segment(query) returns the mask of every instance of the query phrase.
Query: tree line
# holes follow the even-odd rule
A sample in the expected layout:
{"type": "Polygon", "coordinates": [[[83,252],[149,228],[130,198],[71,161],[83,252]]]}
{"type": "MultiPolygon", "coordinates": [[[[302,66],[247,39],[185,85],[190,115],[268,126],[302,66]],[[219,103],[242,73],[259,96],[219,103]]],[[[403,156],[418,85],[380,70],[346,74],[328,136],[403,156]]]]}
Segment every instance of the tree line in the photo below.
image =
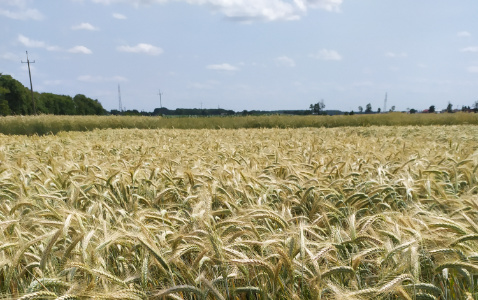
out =
{"type": "MultiPolygon", "coordinates": [[[[321,115],[326,115],[324,100],[323,99],[318,102],[314,104],[310,104],[309,110],[310,114],[321,115]]],[[[365,108],[365,111],[362,106],[358,106],[358,113],[363,114],[367,114],[382,113],[381,108],[378,108],[376,112],[374,112],[370,103],[368,103],[365,108]]],[[[472,106],[462,106],[461,111],[464,112],[471,112],[478,113],[478,101],[475,101],[472,106]]],[[[446,108],[442,112],[452,113],[460,110],[457,109],[453,109],[453,104],[449,102],[446,108]]],[[[429,108],[422,111],[424,113],[437,113],[435,105],[431,105],[429,108]]],[[[413,114],[418,112],[418,110],[411,108],[412,109],[407,108],[407,112],[413,114]]],[[[353,110],[350,112],[345,112],[344,115],[351,115],[355,114],[353,110]]],[[[388,112],[395,112],[395,106],[392,106],[388,112]]]]}
{"type": "Polygon", "coordinates": [[[30,90],[9,75],[4,75],[0,73],[0,116],[15,115],[50,114],[59,115],[105,115],[107,112],[98,100],[94,100],[79,93],[73,97],[65,95],[59,95],[51,93],[40,93],[34,92],[33,96],[35,103],[32,100],[30,90]]]}

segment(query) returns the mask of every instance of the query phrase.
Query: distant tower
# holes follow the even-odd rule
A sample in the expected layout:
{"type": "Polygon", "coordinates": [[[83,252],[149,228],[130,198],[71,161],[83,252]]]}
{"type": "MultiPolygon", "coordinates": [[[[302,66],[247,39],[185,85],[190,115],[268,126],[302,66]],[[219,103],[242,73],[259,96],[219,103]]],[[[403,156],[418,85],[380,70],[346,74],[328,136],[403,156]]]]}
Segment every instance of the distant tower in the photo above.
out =
{"type": "Polygon", "coordinates": [[[387,92],[385,95],[384,103],[384,107],[383,112],[387,112],[387,92]]]}
{"type": "Polygon", "coordinates": [[[160,98],[160,108],[162,108],[162,94],[160,89],[158,94],[160,98]]]}
{"type": "Polygon", "coordinates": [[[120,86],[118,83],[118,93],[119,107],[119,111],[122,112],[122,104],[121,97],[120,86]]]}

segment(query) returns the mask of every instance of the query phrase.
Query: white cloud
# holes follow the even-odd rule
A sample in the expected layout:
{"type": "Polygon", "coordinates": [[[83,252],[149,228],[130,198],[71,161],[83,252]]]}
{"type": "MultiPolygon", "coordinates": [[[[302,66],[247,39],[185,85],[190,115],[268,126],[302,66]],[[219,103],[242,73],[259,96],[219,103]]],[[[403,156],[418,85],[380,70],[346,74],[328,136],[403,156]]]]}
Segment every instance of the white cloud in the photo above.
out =
{"type": "Polygon", "coordinates": [[[209,65],[205,68],[212,70],[223,71],[236,71],[240,70],[236,67],[227,63],[222,63],[224,64],[215,64],[209,65]]]}
{"type": "Polygon", "coordinates": [[[81,24],[74,26],[72,26],[72,29],[75,30],[87,30],[94,31],[99,30],[98,28],[89,23],[81,23],[81,24]]]}
{"type": "Polygon", "coordinates": [[[343,0],[294,0],[297,6],[301,7],[305,7],[309,6],[313,8],[319,8],[328,11],[336,11],[336,12],[340,11],[340,5],[342,4],[343,0]]]}
{"type": "Polygon", "coordinates": [[[122,82],[127,81],[127,78],[126,78],[122,76],[116,76],[108,77],[89,75],[82,75],[77,78],[78,82],[79,81],[95,83],[106,82],[122,82]]]}
{"type": "Polygon", "coordinates": [[[208,90],[212,89],[220,83],[217,81],[210,80],[208,81],[203,83],[195,82],[188,85],[188,88],[197,89],[208,90]]]}
{"type": "Polygon", "coordinates": [[[59,85],[63,84],[64,81],[62,80],[47,80],[43,81],[43,84],[46,85],[59,85]]]}
{"type": "Polygon", "coordinates": [[[18,41],[24,45],[24,46],[37,48],[42,48],[46,47],[46,46],[45,42],[32,40],[29,38],[20,34],[18,37],[18,41]]]}
{"type": "Polygon", "coordinates": [[[51,46],[42,41],[33,40],[27,37],[20,34],[18,37],[18,41],[22,44],[27,47],[36,48],[43,48],[49,51],[58,51],[61,49],[57,46],[51,46]]]}
{"type": "Polygon", "coordinates": [[[342,60],[342,56],[336,51],[334,50],[322,49],[315,54],[309,55],[313,58],[321,60],[332,61],[338,61],[342,60]]]}
{"type": "Polygon", "coordinates": [[[468,47],[461,49],[461,52],[478,52],[478,46],[472,46],[468,47]]]}
{"type": "Polygon", "coordinates": [[[21,58],[16,54],[9,52],[5,53],[4,53],[1,55],[0,56],[1,59],[12,61],[19,61],[21,58]]]}
{"type": "Polygon", "coordinates": [[[478,73],[478,66],[471,66],[467,68],[467,71],[471,73],[478,73]]]}
{"type": "Polygon", "coordinates": [[[281,56],[277,58],[276,57],[276,62],[281,65],[289,67],[295,67],[296,65],[295,61],[292,59],[286,56],[281,56]]]}
{"type": "Polygon", "coordinates": [[[69,49],[68,52],[73,53],[92,54],[92,51],[88,48],[84,46],[76,46],[74,47],[69,49]]]}
{"type": "Polygon", "coordinates": [[[0,3],[6,5],[14,7],[13,11],[5,8],[0,8],[0,16],[4,16],[11,19],[20,20],[35,20],[39,21],[45,19],[42,13],[36,9],[28,8],[26,2],[22,0],[9,1],[7,0],[2,0],[0,3]]]}
{"type": "Polygon", "coordinates": [[[404,52],[398,53],[392,52],[388,52],[384,55],[391,58],[404,58],[408,56],[408,54],[404,52]]]}
{"type": "Polygon", "coordinates": [[[228,18],[238,21],[244,22],[259,21],[295,20],[299,19],[302,12],[298,7],[288,2],[277,0],[241,0],[237,1],[219,0],[189,0],[188,3],[202,5],[200,4],[205,4],[214,10],[223,14],[228,18]]]}
{"type": "MultiPolygon", "coordinates": [[[[244,22],[261,21],[296,20],[299,19],[310,9],[316,8],[328,11],[339,11],[343,0],[252,0],[178,0],[194,5],[203,5],[209,8],[215,12],[218,12],[233,20],[244,22]]],[[[122,2],[130,3],[136,6],[148,4],[164,3],[174,1],[172,0],[132,0],[128,1],[124,0],[90,0],[93,2],[107,5],[122,2]]]]}
{"type": "Polygon", "coordinates": [[[124,15],[119,13],[114,13],[112,14],[113,18],[121,20],[127,19],[128,18],[124,15]]]}
{"type": "Polygon", "coordinates": [[[163,51],[160,47],[157,47],[150,44],[140,43],[135,46],[121,46],[117,47],[117,50],[122,52],[137,53],[143,53],[151,55],[158,55],[164,52],[163,51]]]}
{"type": "Polygon", "coordinates": [[[472,34],[467,31],[461,31],[457,33],[457,36],[460,37],[470,37],[471,35],[472,34]]]}

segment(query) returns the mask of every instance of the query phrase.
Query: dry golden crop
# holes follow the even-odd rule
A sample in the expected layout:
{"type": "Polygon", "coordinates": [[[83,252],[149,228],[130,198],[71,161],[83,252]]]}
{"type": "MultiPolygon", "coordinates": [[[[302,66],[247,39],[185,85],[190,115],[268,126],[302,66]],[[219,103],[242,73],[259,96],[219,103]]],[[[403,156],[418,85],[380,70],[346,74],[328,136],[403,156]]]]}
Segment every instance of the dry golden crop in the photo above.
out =
{"type": "Polygon", "coordinates": [[[475,126],[431,126],[427,127],[367,127],[326,129],[144,130],[124,129],[61,133],[47,136],[0,136],[0,297],[7,299],[368,299],[473,299],[478,297],[478,133],[475,126]]]}

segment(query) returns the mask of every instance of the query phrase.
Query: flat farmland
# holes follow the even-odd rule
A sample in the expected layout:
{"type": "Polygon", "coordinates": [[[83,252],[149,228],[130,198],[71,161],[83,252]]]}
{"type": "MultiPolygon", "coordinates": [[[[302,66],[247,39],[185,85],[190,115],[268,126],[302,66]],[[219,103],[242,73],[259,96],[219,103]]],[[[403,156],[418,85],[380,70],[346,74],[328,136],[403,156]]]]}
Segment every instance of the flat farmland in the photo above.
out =
{"type": "Polygon", "coordinates": [[[453,126],[412,126],[276,129],[114,129],[59,133],[45,136],[0,135],[0,298],[5,299],[393,299],[476,299],[478,295],[478,128],[471,125],[453,126]]]}

